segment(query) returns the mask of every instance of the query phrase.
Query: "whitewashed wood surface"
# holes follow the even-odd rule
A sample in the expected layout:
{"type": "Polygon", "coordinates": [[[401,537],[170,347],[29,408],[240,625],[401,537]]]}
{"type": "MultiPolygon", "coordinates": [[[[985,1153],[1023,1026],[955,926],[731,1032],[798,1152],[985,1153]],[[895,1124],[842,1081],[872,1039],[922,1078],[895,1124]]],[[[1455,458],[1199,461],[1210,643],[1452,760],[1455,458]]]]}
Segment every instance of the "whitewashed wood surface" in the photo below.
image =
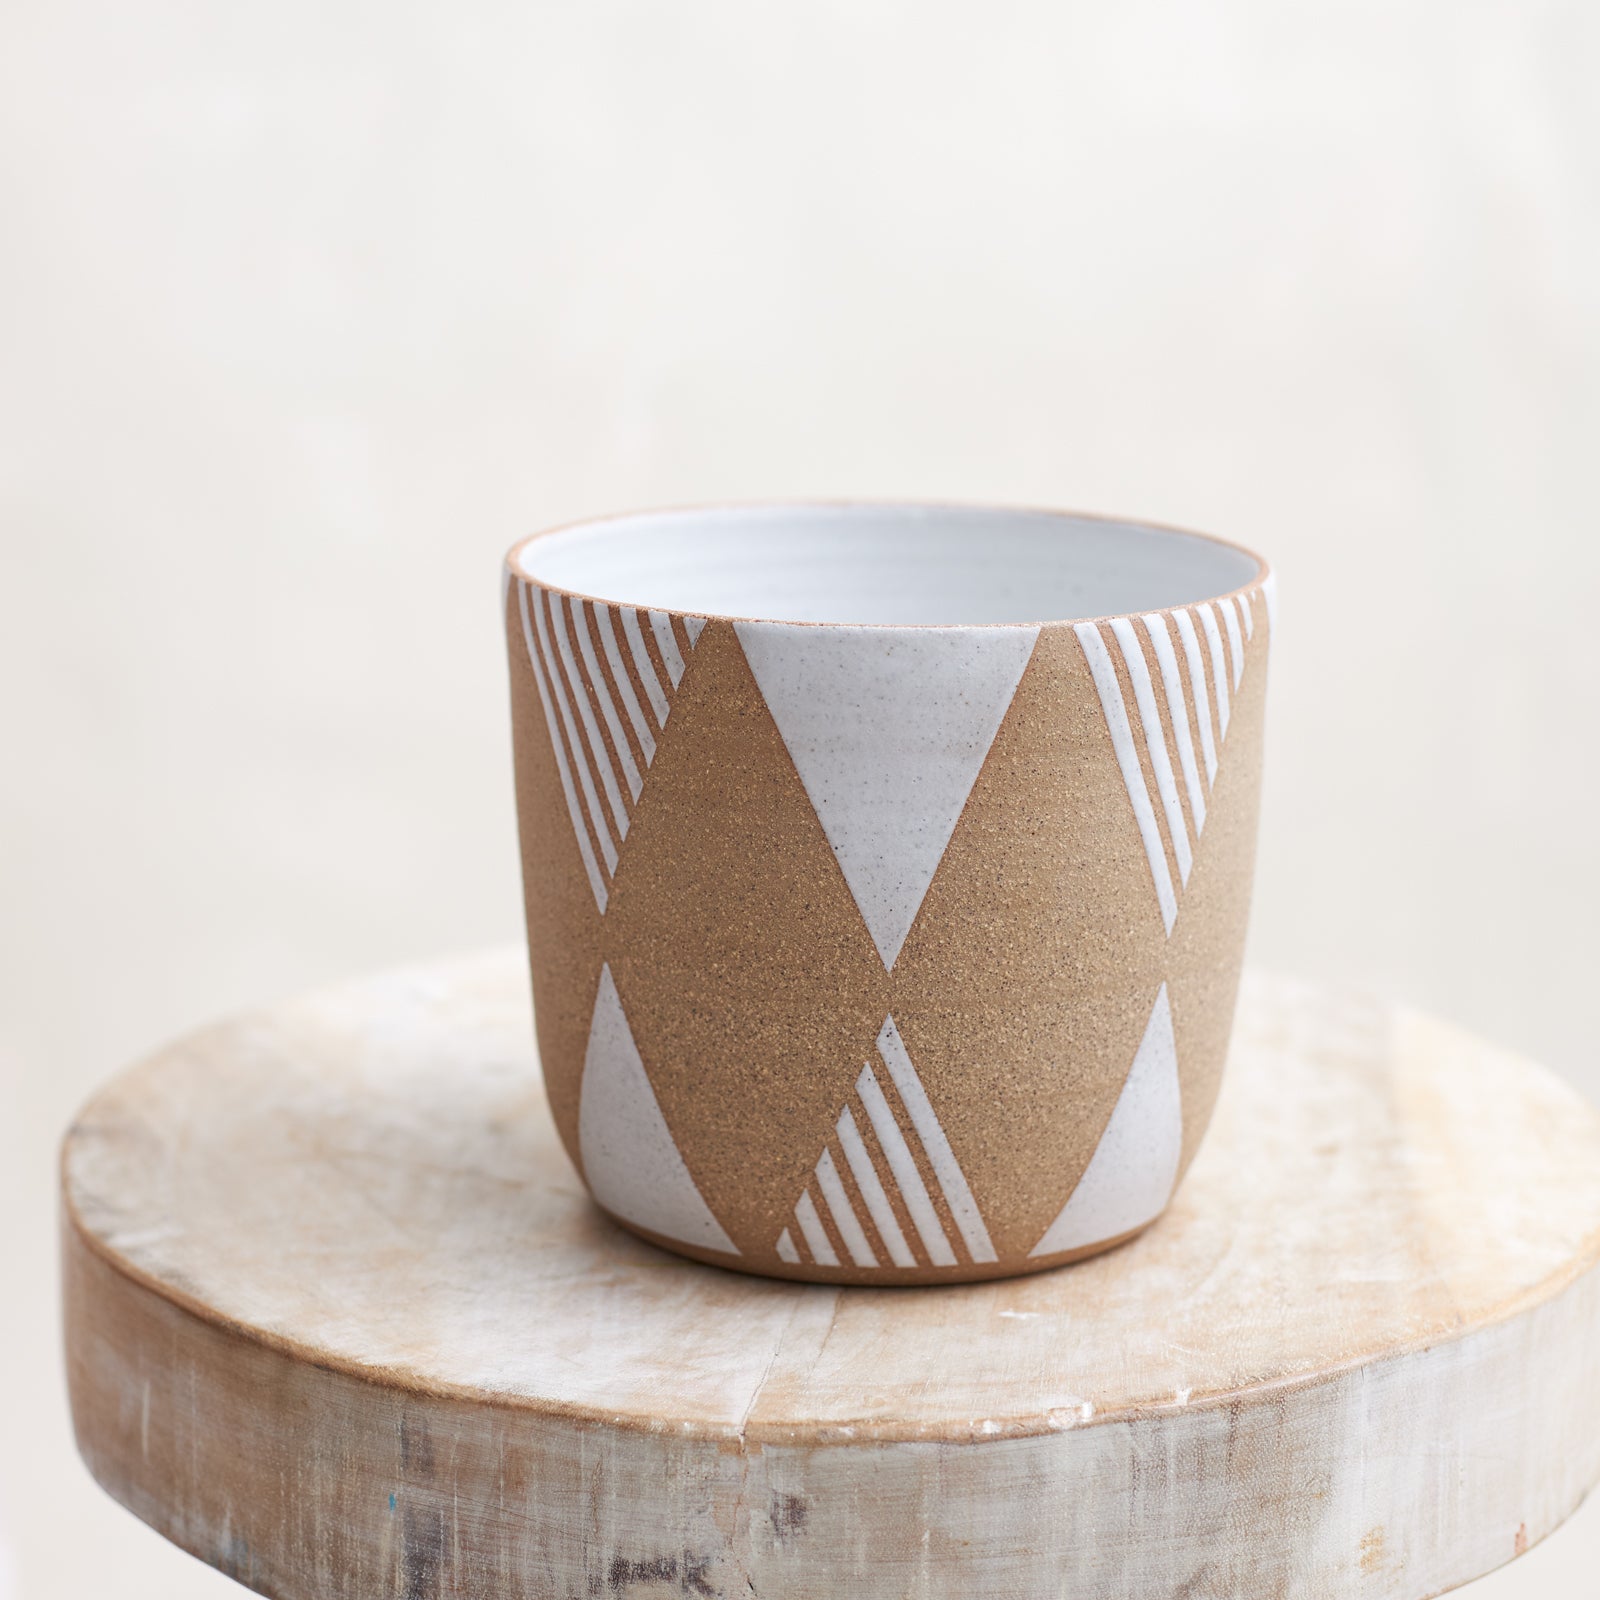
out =
{"type": "Polygon", "coordinates": [[[207,1030],[129,1072],[92,1100],[68,1138],[64,1168],[68,1361],[81,1449],[104,1486],[167,1536],[247,1584],[287,1599],[691,1594],[832,1597],[1426,1597],[1494,1568],[1554,1529],[1600,1474],[1600,1119],[1554,1077],[1429,1019],[1282,981],[1250,981],[1213,1132],[1168,1217],[1123,1250],[1040,1278],[935,1290],[845,1291],[748,1278],[666,1256],[613,1227],[589,1206],[546,1118],[517,951],[382,977],[207,1030]]]}

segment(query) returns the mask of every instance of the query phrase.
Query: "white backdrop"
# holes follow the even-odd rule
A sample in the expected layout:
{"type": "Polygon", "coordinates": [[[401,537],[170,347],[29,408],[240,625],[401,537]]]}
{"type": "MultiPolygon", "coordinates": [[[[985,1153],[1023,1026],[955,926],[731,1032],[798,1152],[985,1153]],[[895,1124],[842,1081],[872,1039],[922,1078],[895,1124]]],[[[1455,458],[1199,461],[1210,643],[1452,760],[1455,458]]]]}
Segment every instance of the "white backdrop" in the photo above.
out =
{"type": "MultiPolygon", "coordinates": [[[[1595,815],[1600,364],[1600,7],[1530,0],[992,0],[982,7],[890,0],[466,4],[12,0],[0,17],[0,668],[6,780],[0,787],[0,1267],[0,1352],[11,1390],[0,1458],[0,1533],[25,1600],[221,1596],[229,1585],[166,1548],[98,1494],[71,1454],[58,1371],[52,1232],[54,1142],[89,1086],[135,1052],[216,1012],[390,961],[515,936],[519,916],[495,568],[515,535],[569,515],[698,498],[820,494],[997,499],[1132,513],[1234,535],[1275,559],[1282,595],[1253,953],[1258,962],[1404,995],[1548,1060],[1600,1096],[1593,1032],[1600,850],[1595,815]]],[[[1473,1595],[1582,1595],[1600,1552],[1597,1513],[1473,1595]]]]}

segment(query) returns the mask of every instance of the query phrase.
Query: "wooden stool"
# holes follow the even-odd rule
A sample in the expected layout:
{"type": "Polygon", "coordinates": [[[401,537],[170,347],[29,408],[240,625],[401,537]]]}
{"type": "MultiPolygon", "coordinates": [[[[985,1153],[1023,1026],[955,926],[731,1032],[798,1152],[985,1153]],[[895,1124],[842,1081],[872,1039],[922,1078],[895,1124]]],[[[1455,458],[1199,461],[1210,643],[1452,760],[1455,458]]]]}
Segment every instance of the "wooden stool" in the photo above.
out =
{"type": "Polygon", "coordinates": [[[1105,1600],[1434,1595],[1507,1561],[1559,1524],[1600,1476],[1600,1117],[1554,1077],[1427,1018],[1279,980],[1247,983],[1228,1079],[1209,1139],[1167,1218],[1122,1250],[1036,1278],[950,1288],[865,1291],[788,1285],[683,1262],[616,1229],[589,1205],[548,1121],[534,1061],[522,958],[515,951],[386,976],[210,1028],[130,1070],[93,1099],[68,1137],[64,1158],[66,1340],[77,1440],[96,1478],[125,1505],[187,1551],[283,1600],[708,1596],[827,1600],[1105,1600]]]}

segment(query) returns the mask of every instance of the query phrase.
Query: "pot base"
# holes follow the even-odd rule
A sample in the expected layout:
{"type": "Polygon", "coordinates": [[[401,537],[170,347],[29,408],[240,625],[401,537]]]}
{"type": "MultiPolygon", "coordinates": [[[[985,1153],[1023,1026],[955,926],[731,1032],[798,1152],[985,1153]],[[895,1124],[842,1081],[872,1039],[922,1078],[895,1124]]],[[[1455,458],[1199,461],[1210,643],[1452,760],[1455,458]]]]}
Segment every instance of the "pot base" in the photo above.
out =
{"type": "Polygon", "coordinates": [[[878,1289],[948,1286],[1026,1277],[1100,1256],[1134,1240],[1159,1223],[1164,1212],[1144,1225],[1083,1247],[1036,1258],[1013,1259],[992,1263],[965,1263],[954,1267],[864,1268],[841,1264],[833,1267],[812,1264],[792,1265],[764,1260],[759,1263],[718,1251],[705,1250],[656,1234],[611,1213],[596,1203],[596,1207],[606,1218],[647,1243],[696,1262],[751,1276],[787,1282],[878,1289]]]}

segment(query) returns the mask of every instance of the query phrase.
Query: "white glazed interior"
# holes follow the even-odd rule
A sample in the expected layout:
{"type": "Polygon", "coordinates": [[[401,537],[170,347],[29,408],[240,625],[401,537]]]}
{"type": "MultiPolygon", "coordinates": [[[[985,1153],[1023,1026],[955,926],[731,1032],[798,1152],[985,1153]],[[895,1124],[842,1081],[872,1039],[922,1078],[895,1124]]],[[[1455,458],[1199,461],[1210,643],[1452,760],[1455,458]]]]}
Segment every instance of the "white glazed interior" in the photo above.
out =
{"type": "Polygon", "coordinates": [[[1158,527],[1044,511],[909,505],[784,505],[780,504],[643,513],[576,525],[528,540],[514,552],[513,566],[539,583],[611,602],[698,614],[792,622],[948,625],[1022,624],[1144,612],[1186,605],[1232,592],[1261,575],[1260,562],[1246,551],[1200,535],[1158,527]]]}

